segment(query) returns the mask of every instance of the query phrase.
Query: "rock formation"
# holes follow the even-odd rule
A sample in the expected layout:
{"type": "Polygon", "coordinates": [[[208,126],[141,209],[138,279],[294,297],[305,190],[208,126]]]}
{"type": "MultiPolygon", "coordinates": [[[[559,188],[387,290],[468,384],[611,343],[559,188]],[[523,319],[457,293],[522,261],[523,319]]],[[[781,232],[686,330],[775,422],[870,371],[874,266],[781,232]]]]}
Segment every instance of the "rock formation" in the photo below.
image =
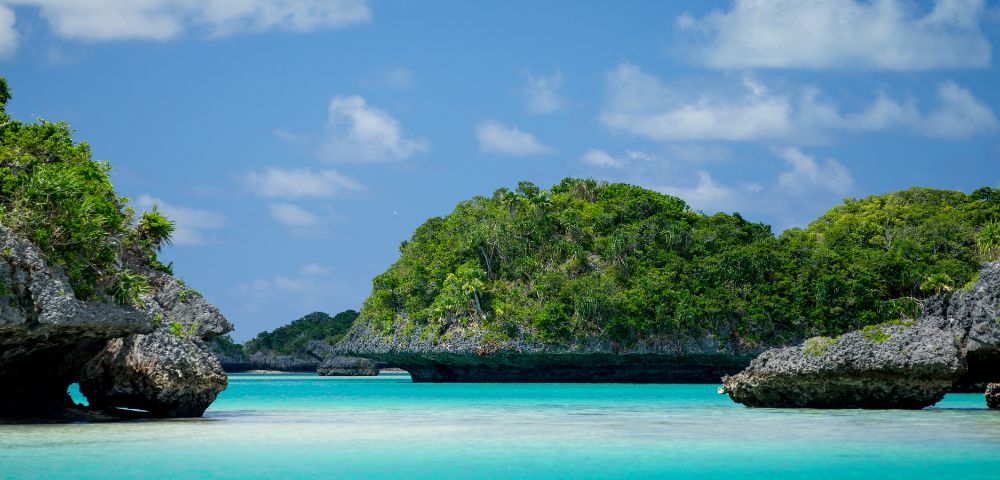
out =
{"type": "Polygon", "coordinates": [[[65,389],[76,377],[80,366],[103,348],[109,339],[152,330],[151,318],[134,308],[99,302],[86,302],[76,299],[69,281],[59,268],[51,265],[33,244],[0,225],[0,365],[0,417],[29,417],[44,418],[64,415],[73,404],[65,389]]]}
{"type": "Polygon", "coordinates": [[[133,335],[110,341],[102,352],[86,365],[82,374],[81,390],[94,408],[124,407],[144,410],[155,416],[170,417],[199,417],[227,385],[226,375],[213,355],[196,341],[183,338],[162,329],[150,334],[133,335]]]}
{"type": "Polygon", "coordinates": [[[938,402],[956,383],[971,384],[1000,380],[1000,263],[985,264],[977,282],[970,289],[929,299],[920,318],[914,321],[898,321],[845,334],[835,339],[822,337],[809,339],[799,346],[768,350],[755,359],[745,371],[723,379],[723,389],[734,401],[756,407],[864,408],[922,408],[938,402]]]}
{"type": "Polygon", "coordinates": [[[994,383],[988,385],[986,391],[986,396],[987,406],[992,409],[1000,409],[1000,383],[994,383]]]}
{"type": "Polygon", "coordinates": [[[290,355],[259,351],[249,356],[242,351],[225,351],[214,343],[210,343],[210,349],[226,372],[234,373],[261,370],[291,372],[315,372],[320,364],[320,359],[312,356],[290,355]]]}
{"type": "MultiPolygon", "coordinates": [[[[488,334],[473,327],[452,326],[447,335],[429,334],[419,327],[407,335],[384,335],[374,330],[370,322],[362,316],[343,339],[332,349],[335,355],[364,357],[406,370],[415,382],[569,382],[592,383],[693,383],[716,382],[724,375],[741,371],[759,351],[707,336],[696,338],[677,338],[672,340],[625,347],[605,339],[600,339],[567,345],[556,345],[526,340],[525,331],[508,341],[498,342],[489,340],[488,334]]],[[[423,327],[437,330],[436,326],[423,327]]]]}
{"type": "Polygon", "coordinates": [[[232,327],[211,304],[170,276],[151,270],[143,271],[151,280],[151,293],[143,297],[144,309],[100,301],[81,301],[75,297],[69,281],[59,268],[49,264],[42,253],[30,242],[0,225],[0,364],[0,417],[45,419],[90,418],[89,413],[75,407],[67,392],[68,385],[78,380],[93,409],[136,408],[161,416],[198,416],[227,384],[225,376],[215,359],[206,351],[202,339],[230,331],[232,327]]]}
{"type": "Polygon", "coordinates": [[[154,415],[177,417],[200,416],[227,384],[225,372],[203,340],[232,331],[232,325],[209,303],[197,293],[170,276],[153,271],[143,272],[151,277],[152,293],[143,297],[143,303],[158,325],[153,334],[138,334],[110,341],[84,368],[80,380],[81,391],[94,407],[103,408],[118,406],[145,410],[154,415]]]}
{"type": "Polygon", "coordinates": [[[377,376],[380,370],[378,365],[375,361],[365,358],[341,356],[334,356],[322,361],[317,370],[317,374],[325,376],[377,376]]]}

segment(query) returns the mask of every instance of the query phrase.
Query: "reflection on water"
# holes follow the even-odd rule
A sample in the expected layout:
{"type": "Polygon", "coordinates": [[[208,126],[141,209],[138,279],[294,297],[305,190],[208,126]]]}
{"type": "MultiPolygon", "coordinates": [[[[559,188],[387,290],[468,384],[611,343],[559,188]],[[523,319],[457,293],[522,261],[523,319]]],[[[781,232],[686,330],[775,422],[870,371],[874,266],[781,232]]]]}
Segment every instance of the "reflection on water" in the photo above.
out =
{"type": "Polygon", "coordinates": [[[950,395],[937,407],[921,411],[843,411],[747,409],[715,393],[716,385],[463,384],[411,384],[406,374],[354,379],[306,375],[232,375],[229,386],[203,419],[138,421],[109,424],[0,426],[0,478],[199,478],[294,477],[437,478],[667,477],[676,478],[995,478],[1000,468],[1000,413],[985,410],[983,395],[950,395]]]}

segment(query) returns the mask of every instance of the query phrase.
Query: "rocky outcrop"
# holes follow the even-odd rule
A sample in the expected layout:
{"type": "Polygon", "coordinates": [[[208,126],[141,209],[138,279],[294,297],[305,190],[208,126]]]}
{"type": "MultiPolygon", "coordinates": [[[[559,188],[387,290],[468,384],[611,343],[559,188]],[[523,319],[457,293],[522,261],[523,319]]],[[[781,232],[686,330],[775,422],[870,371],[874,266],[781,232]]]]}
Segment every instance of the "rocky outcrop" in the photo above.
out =
{"type": "Polygon", "coordinates": [[[112,340],[101,353],[85,366],[81,380],[81,390],[94,408],[103,409],[121,407],[144,410],[155,416],[168,417],[199,417],[227,385],[226,375],[212,354],[196,342],[162,330],[149,334],[131,336],[112,340]]]}
{"type": "Polygon", "coordinates": [[[327,359],[322,362],[317,369],[317,374],[325,376],[377,376],[380,370],[378,365],[375,361],[365,358],[341,356],[335,356],[327,359]]]}
{"type": "Polygon", "coordinates": [[[158,272],[143,272],[151,277],[152,293],[141,298],[148,312],[155,320],[157,330],[151,334],[140,334],[110,341],[85,367],[80,377],[80,388],[91,404],[99,408],[124,407],[145,410],[156,416],[185,417],[200,416],[227,384],[225,372],[203,340],[232,331],[232,325],[223,317],[215,306],[204,300],[201,295],[169,276],[158,272]]]}
{"type": "Polygon", "coordinates": [[[1000,409],[1000,383],[994,383],[988,385],[986,389],[986,398],[987,406],[992,409],[1000,409]]]}
{"type": "Polygon", "coordinates": [[[320,359],[313,356],[279,354],[275,352],[258,351],[248,356],[242,351],[235,352],[223,350],[214,344],[210,344],[211,350],[225,371],[233,373],[262,370],[271,371],[294,372],[315,372],[320,364],[320,359]]]}
{"type": "Polygon", "coordinates": [[[228,351],[221,349],[218,345],[213,342],[209,342],[209,349],[216,358],[224,371],[232,373],[244,372],[252,369],[248,359],[242,350],[236,351],[228,351]]]}
{"type": "Polygon", "coordinates": [[[102,302],[85,302],[77,299],[67,278],[58,267],[49,264],[43,255],[33,244],[0,225],[0,337],[0,417],[9,418],[18,417],[51,418],[69,414],[67,408],[74,406],[67,393],[67,386],[75,380],[81,366],[103,348],[109,339],[153,330],[153,322],[149,316],[133,308],[102,302]]]}
{"type": "Polygon", "coordinates": [[[256,352],[248,358],[249,370],[269,370],[291,372],[316,372],[320,362],[317,358],[282,354],[278,354],[274,352],[256,352]]]}
{"type": "Polygon", "coordinates": [[[936,403],[956,384],[973,384],[1000,380],[1000,263],[985,264],[977,282],[970,289],[928,300],[919,320],[894,322],[849,333],[834,339],[819,337],[808,340],[799,346],[768,350],[755,359],[746,370],[723,379],[723,391],[737,402],[756,407],[863,408],[922,408],[936,403]]]}
{"type": "Polygon", "coordinates": [[[410,329],[410,333],[404,335],[397,333],[406,329],[398,325],[393,335],[386,335],[374,329],[370,321],[362,316],[352,327],[344,339],[333,348],[333,354],[369,358],[407,371],[415,382],[568,382],[591,383],[693,383],[716,382],[724,375],[735,373],[743,369],[760,350],[736,344],[709,336],[694,338],[675,338],[624,346],[602,338],[565,345],[547,344],[532,340],[531,332],[519,331],[511,339],[500,341],[475,326],[464,327],[453,323],[443,336],[436,325],[410,329]]]}

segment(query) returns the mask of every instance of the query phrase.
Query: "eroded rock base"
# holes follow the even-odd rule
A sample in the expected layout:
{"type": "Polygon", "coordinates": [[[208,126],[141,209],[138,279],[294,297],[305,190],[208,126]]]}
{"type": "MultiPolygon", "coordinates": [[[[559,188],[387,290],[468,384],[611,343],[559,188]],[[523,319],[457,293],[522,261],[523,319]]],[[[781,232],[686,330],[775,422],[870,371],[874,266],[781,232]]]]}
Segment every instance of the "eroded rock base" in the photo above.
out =
{"type": "Polygon", "coordinates": [[[378,364],[372,360],[364,358],[343,356],[334,356],[321,363],[317,370],[317,374],[325,376],[377,376],[379,372],[378,364]]]}
{"type": "Polygon", "coordinates": [[[158,331],[149,335],[135,335],[109,342],[106,348],[84,367],[80,382],[81,391],[94,408],[122,407],[143,410],[155,416],[170,417],[196,417],[201,415],[227,385],[227,377],[216,359],[201,342],[193,339],[185,339],[164,331],[158,331]]]}
{"type": "Polygon", "coordinates": [[[539,354],[514,354],[500,353],[479,355],[467,354],[424,353],[420,354],[377,354],[369,356],[374,360],[385,362],[409,372],[414,382],[515,383],[717,383],[725,375],[738,372],[750,362],[753,356],[715,355],[695,355],[677,356],[665,354],[577,354],[567,353],[539,354]]]}

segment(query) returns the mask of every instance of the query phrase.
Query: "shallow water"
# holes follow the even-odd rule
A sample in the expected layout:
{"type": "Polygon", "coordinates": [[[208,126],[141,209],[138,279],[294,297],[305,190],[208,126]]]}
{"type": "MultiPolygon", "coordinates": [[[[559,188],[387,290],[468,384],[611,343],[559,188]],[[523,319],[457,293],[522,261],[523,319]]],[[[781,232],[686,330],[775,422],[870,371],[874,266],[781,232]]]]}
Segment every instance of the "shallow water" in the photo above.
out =
{"type": "Polygon", "coordinates": [[[839,411],[746,409],[715,393],[717,385],[488,384],[413,384],[405,374],[362,378],[319,377],[310,375],[231,375],[229,387],[201,419],[142,421],[107,424],[0,426],[0,478],[352,478],[884,478],[997,478],[1000,471],[1000,412],[986,411],[982,394],[952,394],[934,408],[918,411],[839,411]]]}

